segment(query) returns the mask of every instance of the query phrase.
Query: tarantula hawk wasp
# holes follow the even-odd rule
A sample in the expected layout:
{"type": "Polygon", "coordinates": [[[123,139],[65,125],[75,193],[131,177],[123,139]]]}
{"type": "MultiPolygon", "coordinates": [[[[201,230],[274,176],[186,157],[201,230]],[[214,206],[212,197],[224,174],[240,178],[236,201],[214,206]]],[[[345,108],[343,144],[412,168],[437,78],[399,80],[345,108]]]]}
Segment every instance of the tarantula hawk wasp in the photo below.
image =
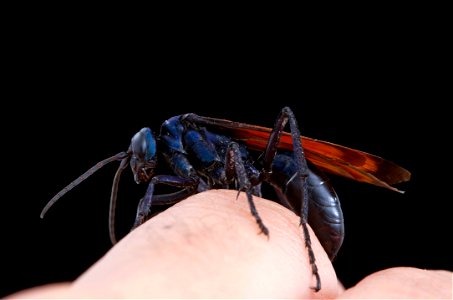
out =
{"type": "Polygon", "coordinates": [[[115,207],[120,176],[126,167],[130,164],[136,183],[148,183],[147,191],[138,204],[137,213],[133,228],[143,224],[149,217],[152,205],[173,204],[186,198],[190,195],[214,188],[229,188],[236,183],[236,188],[246,194],[251,212],[262,233],[268,236],[269,232],[254,205],[253,196],[261,196],[261,182],[269,183],[275,190],[280,203],[298,214],[304,234],[305,245],[308,250],[312,273],[316,280],[315,291],[320,291],[321,283],[312,249],[307,223],[311,226],[329,257],[333,259],[341,246],[344,236],[343,216],[337,195],[324,174],[326,172],[397,191],[392,185],[410,180],[410,172],[391,162],[367,153],[331,143],[301,136],[295,116],[288,106],[281,110],[272,129],[228,120],[200,116],[191,113],[172,117],[162,124],[160,134],[156,137],[149,128],[143,128],[133,136],[128,150],[117,154],[98,163],[59,192],[47,204],[40,215],[42,219],[51,206],[61,197],[105,165],[114,161],[121,161],[113,181],[110,204],[109,227],[111,241],[114,245],[116,241],[114,230],[115,207]],[[170,175],[154,174],[158,155],[162,156],[174,174],[170,175]],[[154,195],[155,185],[167,185],[179,188],[177,192],[166,194],[154,195]],[[260,151],[260,170],[251,162],[249,151],[260,151]],[[288,122],[290,132],[283,131],[288,122]]]}

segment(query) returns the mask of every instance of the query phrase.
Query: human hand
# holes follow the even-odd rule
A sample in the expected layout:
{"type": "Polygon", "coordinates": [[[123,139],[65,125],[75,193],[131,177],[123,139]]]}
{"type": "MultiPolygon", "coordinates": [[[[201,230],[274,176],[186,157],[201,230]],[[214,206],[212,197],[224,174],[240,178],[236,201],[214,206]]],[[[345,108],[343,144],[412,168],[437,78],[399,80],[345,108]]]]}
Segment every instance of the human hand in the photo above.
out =
{"type": "Polygon", "coordinates": [[[175,205],[151,219],[125,237],[102,258],[72,283],[61,283],[35,288],[10,295],[10,299],[27,298],[331,298],[452,298],[452,271],[429,271],[412,268],[394,268],[378,272],[367,277],[354,287],[345,291],[337,280],[332,264],[311,230],[310,234],[323,289],[316,293],[310,287],[315,284],[305,247],[298,216],[276,203],[255,197],[256,206],[264,222],[270,231],[270,239],[261,234],[250,212],[243,192],[236,201],[237,191],[215,190],[195,195],[175,205]]]}

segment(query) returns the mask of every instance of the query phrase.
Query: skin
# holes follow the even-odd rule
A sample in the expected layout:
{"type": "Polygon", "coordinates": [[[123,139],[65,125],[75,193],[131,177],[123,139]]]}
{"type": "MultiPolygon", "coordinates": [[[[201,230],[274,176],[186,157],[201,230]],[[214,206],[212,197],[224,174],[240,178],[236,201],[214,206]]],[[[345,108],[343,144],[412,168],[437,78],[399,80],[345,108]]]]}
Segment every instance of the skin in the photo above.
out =
{"type": "Polygon", "coordinates": [[[6,299],[41,298],[285,298],[362,299],[367,298],[418,299],[452,299],[452,271],[432,271],[402,267],[383,270],[365,278],[355,286],[345,291],[338,281],[331,263],[312,231],[312,242],[322,282],[322,289],[317,294],[309,287],[315,285],[304,244],[302,231],[299,225],[299,217],[280,205],[265,199],[255,198],[257,208],[270,233],[270,239],[261,234],[250,212],[243,192],[236,201],[237,191],[213,190],[192,196],[151,219],[125,237],[102,258],[73,282],[47,285],[12,294],[6,299]]]}

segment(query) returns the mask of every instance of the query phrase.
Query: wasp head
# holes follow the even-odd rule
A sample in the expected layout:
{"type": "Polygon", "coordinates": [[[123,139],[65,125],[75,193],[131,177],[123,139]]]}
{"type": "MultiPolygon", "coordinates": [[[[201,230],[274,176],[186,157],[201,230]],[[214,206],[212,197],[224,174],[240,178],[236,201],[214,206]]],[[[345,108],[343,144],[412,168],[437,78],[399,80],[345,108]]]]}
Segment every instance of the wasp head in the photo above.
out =
{"type": "Polygon", "coordinates": [[[130,164],[134,175],[134,179],[137,184],[140,183],[147,182],[153,177],[156,164],[156,141],[150,129],[148,128],[143,128],[132,137],[130,149],[131,153],[130,164]]]}

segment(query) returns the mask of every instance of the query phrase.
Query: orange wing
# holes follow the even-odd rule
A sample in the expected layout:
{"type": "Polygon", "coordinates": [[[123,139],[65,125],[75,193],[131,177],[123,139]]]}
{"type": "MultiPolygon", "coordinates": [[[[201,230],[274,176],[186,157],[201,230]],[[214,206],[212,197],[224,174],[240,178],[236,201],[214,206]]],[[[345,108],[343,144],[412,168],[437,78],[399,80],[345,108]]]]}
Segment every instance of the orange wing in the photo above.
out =
{"type": "MultiPolygon", "coordinates": [[[[395,191],[402,192],[396,188],[391,186],[392,185],[410,180],[410,172],[394,163],[377,156],[364,152],[328,142],[301,136],[302,145],[307,159],[322,170],[333,174],[338,175],[358,181],[368,183],[395,191]]],[[[215,129],[227,132],[229,136],[244,143],[251,149],[261,151],[265,149],[272,129],[264,127],[221,119],[203,117],[207,125],[213,125],[215,129]]],[[[293,151],[291,134],[283,132],[278,148],[293,151]]]]}

